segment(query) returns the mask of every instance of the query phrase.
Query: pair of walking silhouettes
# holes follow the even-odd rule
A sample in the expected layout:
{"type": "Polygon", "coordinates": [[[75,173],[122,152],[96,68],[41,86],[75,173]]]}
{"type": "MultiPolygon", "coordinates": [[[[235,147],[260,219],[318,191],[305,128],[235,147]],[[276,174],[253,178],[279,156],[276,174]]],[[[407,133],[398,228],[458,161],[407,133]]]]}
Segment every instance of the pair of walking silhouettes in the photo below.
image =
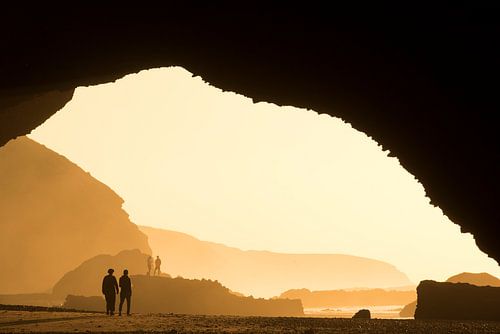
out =
{"type": "Polygon", "coordinates": [[[119,313],[120,317],[122,312],[122,307],[125,300],[127,301],[127,315],[130,315],[131,296],[132,292],[131,285],[131,281],[128,275],[128,270],[124,270],[122,275],[119,280],[119,285],[118,283],[114,275],[113,276],[114,270],[112,269],[108,269],[108,275],[104,277],[102,284],[102,293],[104,294],[106,302],[106,314],[110,315],[114,315],[116,300],[116,295],[119,294],[120,296],[119,313]]]}
{"type": "MultiPolygon", "coordinates": [[[[159,276],[161,273],[160,267],[161,265],[161,260],[158,255],[156,259],[154,262],[155,262],[155,266],[154,270],[153,275],[156,275],[157,272],[159,276]]],[[[149,256],[147,261],[148,269],[147,275],[150,276],[150,273],[152,268],[153,262],[153,258],[150,256],[149,256]]]]}

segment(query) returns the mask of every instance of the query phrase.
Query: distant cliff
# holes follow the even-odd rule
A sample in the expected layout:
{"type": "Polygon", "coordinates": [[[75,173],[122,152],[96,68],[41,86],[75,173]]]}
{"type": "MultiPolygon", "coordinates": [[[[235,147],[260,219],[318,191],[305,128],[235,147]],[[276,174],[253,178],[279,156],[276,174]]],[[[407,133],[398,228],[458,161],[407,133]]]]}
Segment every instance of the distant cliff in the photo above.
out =
{"type": "Polygon", "coordinates": [[[206,278],[220,281],[225,286],[233,290],[249,295],[270,297],[279,295],[283,291],[300,287],[317,290],[327,290],[359,287],[370,288],[380,288],[412,285],[407,276],[392,265],[385,262],[367,258],[337,254],[284,254],[265,251],[246,251],[210,242],[202,241],[183,233],[141,226],[140,229],[147,235],[151,246],[162,259],[162,266],[164,270],[173,276],[180,276],[188,278],[206,278]]]}
{"type": "Polygon", "coordinates": [[[19,293],[42,292],[49,290],[61,276],[89,258],[98,254],[114,254],[124,249],[137,248],[146,253],[151,252],[146,237],[129,219],[128,215],[122,208],[123,200],[108,187],[97,180],[64,157],[25,137],[21,137],[0,148],[0,250],[0,266],[2,270],[0,277],[0,293],[19,293]]]}
{"type": "Polygon", "coordinates": [[[467,283],[478,286],[487,286],[500,287],[500,279],[494,276],[487,273],[471,273],[465,272],[460,274],[452,276],[453,277],[448,278],[446,282],[455,283],[467,283]]]}
{"type": "Polygon", "coordinates": [[[418,285],[417,290],[418,299],[415,314],[415,319],[439,319],[462,320],[500,320],[500,288],[487,286],[481,287],[465,283],[434,282],[436,281],[424,280],[418,285]]]}
{"type": "Polygon", "coordinates": [[[356,290],[352,291],[342,290],[318,291],[311,291],[307,289],[288,290],[278,297],[284,299],[300,299],[305,308],[324,307],[335,307],[358,306],[367,305],[374,306],[397,305],[403,305],[415,300],[416,296],[415,290],[401,291],[378,289],[356,290]]]}
{"type": "MultiPolygon", "coordinates": [[[[220,283],[208,280],[191,280],[180,278],[150,277],[142,275],[130,277],[133,285],[132,306],[132,312],[145,313],[167,313],[190,314],[223,315],[268,316],[303,316],[303,310],[300,300],[275,300],[257,299],[249,297],[240,297],[232,294],[230,290],[224,287],[220,283]]],[[[63,306],[69,308],[96,310],[104,310],[104,304],[103,297],[87,297],[69,296],[63,306]]]]}

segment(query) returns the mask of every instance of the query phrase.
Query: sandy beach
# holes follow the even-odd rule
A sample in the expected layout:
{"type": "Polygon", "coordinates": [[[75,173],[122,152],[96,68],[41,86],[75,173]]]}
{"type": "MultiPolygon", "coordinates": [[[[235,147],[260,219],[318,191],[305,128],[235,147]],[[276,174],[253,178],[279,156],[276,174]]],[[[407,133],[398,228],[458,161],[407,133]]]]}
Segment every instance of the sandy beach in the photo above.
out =
{"type": "Polygon", "coordinates": [[[54,332],[61,333],[97,333],[101,332],[114,333],[262,333],[423,333],[500,333],[500,322],[470,321],[436,321],[392,320],[383,319],[361,320],[332,318],[284,317],[248,317],[226,316],[183,315],[173,314],[134,314],[130,316],[108,316],[98,313],[61,312],[0,310],[0,333],[25,333],[29,332],[44,333],[54,332]]]}

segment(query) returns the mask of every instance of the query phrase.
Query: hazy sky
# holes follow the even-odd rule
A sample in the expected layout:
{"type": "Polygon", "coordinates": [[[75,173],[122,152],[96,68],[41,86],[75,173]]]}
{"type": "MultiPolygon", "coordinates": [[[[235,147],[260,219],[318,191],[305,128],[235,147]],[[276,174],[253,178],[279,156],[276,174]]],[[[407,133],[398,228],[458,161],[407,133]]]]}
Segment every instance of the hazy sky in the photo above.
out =
{"type": "Polygon", "coordinates": [[[64,155],[116,191],[125,201],[124,208],[135,223],[185,232],[199,238],[245,249],[268,250],[291,253],[342,253],[369,257],[390,262],[406,273],[415,283],[424,278],[443,279],[462,271],[487,272],[500,276],[500,267],[477,248],[471,234],[461,234],[458,226],[450,222],[440,209],[430,205],[421,184],[373,140],[340,119],[318,114],[313,111],[264,103],[253,103],[251,99],[213,87],[178,66],[151,70],[129,75],[113,83],[77,88],[72,101],[32,133],[29,137],[64,155]]]}

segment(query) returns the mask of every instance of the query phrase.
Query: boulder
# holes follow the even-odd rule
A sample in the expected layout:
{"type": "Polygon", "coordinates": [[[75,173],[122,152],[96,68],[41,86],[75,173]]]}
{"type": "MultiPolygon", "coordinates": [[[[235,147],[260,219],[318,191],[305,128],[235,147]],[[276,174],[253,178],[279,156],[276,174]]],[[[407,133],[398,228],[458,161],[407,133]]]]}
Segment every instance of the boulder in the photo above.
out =
{"type": "Polygon", "coordinates": [[[369,310],[367,309],[361,309],[355,314],[354,314],[352,318],[355,319],[371,319],[371,314],[369,310]]]}

